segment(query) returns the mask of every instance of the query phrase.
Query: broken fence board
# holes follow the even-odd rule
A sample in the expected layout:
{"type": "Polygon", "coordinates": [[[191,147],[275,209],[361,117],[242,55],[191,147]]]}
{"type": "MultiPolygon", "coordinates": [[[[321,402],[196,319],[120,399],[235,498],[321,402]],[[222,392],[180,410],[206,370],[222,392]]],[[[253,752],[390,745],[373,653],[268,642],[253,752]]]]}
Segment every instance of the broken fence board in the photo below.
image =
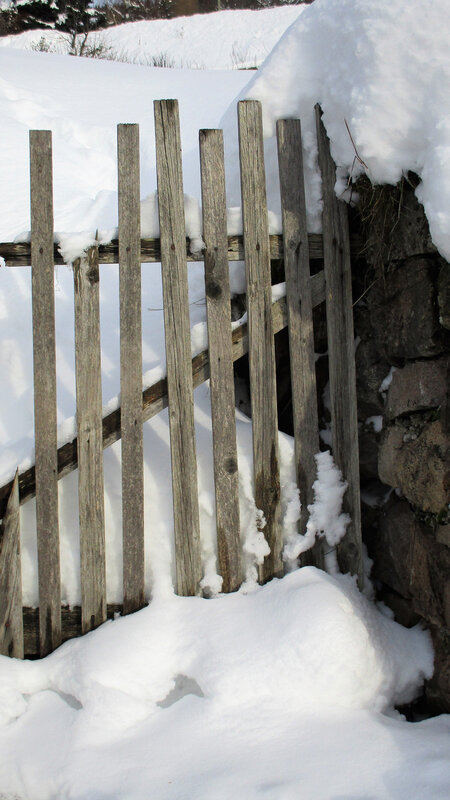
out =
{"type": "Polygon", "coordinates": [[[199,515],[193,397],[188,289],[185,236],[185,225],[178,104],[176,100],[154,101],[159,216],[161,236],[161,263],[163,290],[171,455],[177,583],[177,592],[181,595],[194,595],[199,593],[202,574],[200,546],[199,515]]]}
{"type": "Polygon", "coordinates": [[[283,574],[282,547],[282,533],[279,521],[280,484],[279,469],[277,404],[275,358],[272,313],[270,258],[265,179],[261,105],[258,101],[248,100],[238,102],[239,141],[246,278],[249,340],[249,354],[255,495],[256,508],[263,512],[265,521],[264,535],[271,550],[260,569],[260,579],[264,581],[283,574]]]}
{"type": "Polygon", "coordinates": [[[40,624],[40,644],[42,656],[57,648],[61,640],[61,610],[59,527],[58,522],[56,364],[54,290],[52,156],[51,131],[30,131],[30,176],[33,347],[35,439],[36,518],[37,524],[40,624]]]}
{"type": "Polygon", "coordinates": [[[359,460],[355,362],[354,352],[355,348],[353,322],[351,266],[347,207],[345,203],[337,199],[334,189],[336,178],[336,168],[330,153],[329,141],[321,117],[320,107],[316,105],[316,124],[319,153],[319,164],[322,176],[324,261],[329,362],[331,415],[332,423],[332,447],[334,459],[348,485],[344,500],[344,510],[350,514],[351,522],[344,537],[337,547],[339,565],[343,573],[350,572],[358,576],[359,588],[363,588],[363,577],[359,475],[359,460]]]}
{"type": "Polygon", "coordinates": [[[235,400],[232,345],[230,290],[227,244],[225,180],[223,133],[217,130],[203,130],[199,133],[202,190],[203,236],[206,245],[204,253],[211,398],[217,533],[219,568],[223,581],[222,591],[229,592],[238,589],[242,582],[239,506],[239,482],[237,454],[235,400]]]}
{"type": "MultiPolygon", "coordinates": [[[[283,228],[283,245],[286,285],[294,434],[297,483],[300,492],[301,510],[299,529],[301,534],[305,534],[308,517],[308,506],[313,502],[314,496],[312,487],[316,477],[315,454],[319,452],[319,431],[316,386],[313,321],[308,240],[306,224],[306,207],[303,174],[301,127],[299,120],[292,119],[277,122],[277,136],[283,228]]],[[[307,556],[315,566],[323,568],[323,546],[319,540],[307,556]]]]}
{"type": "Polygon", "coordinates": [[[20,521],[19,498],[18,473],[16,472],[6,511],[0,531],[0,654],[18,658],[24,658],[23,616],[22,611],[22,589],[20,547],[20,521]]]}
{"type": "Polygon", "coordinates": [[[102,427],[101,364],[100,349],[99,290],[99,271],[96,247],[90,247],[85,257],[74,262],[75,349],[77,424],[78,478],[82,622],[83,633],[93,629],[106,620],[106,584],[102,427]]]}
{"type": "Polygon", "coordinates": [[[137,125],[118,125],[118,141],[119,248],[120,302],[120,361],[121,417],[122,499],[123,564],[123,599],[124,613],[135,611],[145,604],[144,545],[144,482],[143,459],[142,396],[142,349],[140,235],[140,180],[139,157],[139,129],[137,125]]]}

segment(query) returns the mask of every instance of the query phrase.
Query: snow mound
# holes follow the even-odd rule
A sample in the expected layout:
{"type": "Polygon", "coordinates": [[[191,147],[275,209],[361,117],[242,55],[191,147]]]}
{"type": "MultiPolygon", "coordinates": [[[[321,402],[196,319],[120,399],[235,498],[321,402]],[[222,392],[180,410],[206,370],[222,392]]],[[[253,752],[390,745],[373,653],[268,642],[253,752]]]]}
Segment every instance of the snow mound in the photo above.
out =
{"type": "MultiPolygon", "coordinates": [[[[279,203],[275,139],[275,123],[278,118],[299,117],[302,121],[309,230],[320,231],[321,190],[317,167],[317,151],[313,108],[319,102],[323,110],[323,120],[331,141],[332,155],[338,167],[337,193],[342,195],[349,174],[354,179],[365,170],[372,182],[394,184],[411,169],[422,178],[416,192],[428,218],[432,240],[445,258],[450,261],[450,108],[448,102],[450,91],[450,18],[447,0],[347,0],[315,0],[289,28],[240,96],[259,100],[263,103],[264,134],[268,140],[266,154],[268,171],[269,207],[276,211],[279,203]],[[361,160],[356,159],[349,131],[361,160]]],[[[220,123],[235,137],[229,148],[229,163],[236,163],[236,110],[234,101],[220,123]]],[[[230,179],[228,203],[238,204],[240,176],[234,171],[230,179]]]]}
{"type": "Polygon", "coordinates": [[[406,630],[381,613],[356,590],[353,579],[331,577],[313,567],[305,568],[247,594],[242,592],[209,600],[172,596],[155,599],[147,608],[130,617],[117,619],[81,639],[72,640],[43,661],[26,663],[0,658],[1,718],[5,723],[24,714],[37,695],[50,691],[71,698],[71,703],[85,719],[85,724],[122,730],[172,704],[185,685],[221,713],[263,705],[267,712],[270,708],[289,707],[291,711],[324,706],[385,711],[395,704],[412,700],[425,677],[431,676],[433,664],[432,649],[428,635],[419,629],[406,630]]]}

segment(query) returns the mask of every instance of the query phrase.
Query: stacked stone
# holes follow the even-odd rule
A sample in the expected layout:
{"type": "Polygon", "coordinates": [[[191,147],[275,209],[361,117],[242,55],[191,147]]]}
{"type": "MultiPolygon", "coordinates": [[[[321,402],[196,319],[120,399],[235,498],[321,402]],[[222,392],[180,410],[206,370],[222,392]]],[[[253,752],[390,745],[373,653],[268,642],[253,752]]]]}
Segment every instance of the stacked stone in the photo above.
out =
{"type": "Polygon", "coordinates": [[[435,648],[435,674],[427,689],[428,700],[440,711],[450,711],[450,366],[450,265],[440,257],[431,243],[423,211],[407,184],[404,188],[398,217],[390,231],[387,262],[370,264],[371,252],[367,256],[373,284],[355,310],[355,325],[359,343],[356,353],[362,492],[365,536],[382,598],[393,608],[400,622],[410,625],[422,620],[430,630],[435,648]],[[367,419],[382,416],[382,430],[377,432],[367,419]],[[379,392],[383,381],[390,372],[393,377],[385,392],[379,392]]]}

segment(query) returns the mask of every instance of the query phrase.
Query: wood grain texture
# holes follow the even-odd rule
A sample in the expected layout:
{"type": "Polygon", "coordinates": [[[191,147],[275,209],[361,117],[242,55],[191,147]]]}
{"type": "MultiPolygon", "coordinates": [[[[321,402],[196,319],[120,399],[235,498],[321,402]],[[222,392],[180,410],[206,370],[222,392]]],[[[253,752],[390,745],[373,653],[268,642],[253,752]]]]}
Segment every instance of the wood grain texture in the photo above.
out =
{"type": "Polygon", "coordinates": [[[161,261],[163,292],[171,453],[177,586],[177,592],[181,595],[194,595],[199,593],[202,574],[200,543],[196,450],[194,420],[189,308],[185,238],[185,225],[178,104],[176,100],[154,101],[158,195],[161,244],[161,261]]]}
{"type": "MultiPolygon", "coordinates": [[[[142,394],[143,414],[143,421],[148,420],[167,407],[167,380],[163,378],[145,389],[142,394]]],[[[77,468],[77,437],[58,448],[58,480],[77,468]]],[[[111,412],[103,418],[103,448],[105,449],[120,439],[120,408],[111,412]]],[[[206,350],[192,358],[192,374],[194,389],[209,378],[209,362],[208,351],[206,350]]],[[[19,484],[20,504],[24,504],[35,496],[35,468],[33,466],[19,474],[19,484]]],[[[248,353],[248,341],[247,326],[245,322],[233,330],[232,337],[233,362],[248,353]]],[[[285,298],[281,298],[272,305],[273,331],[277,333],[287,326],[287,312],[285,298]]],[[[311,277],[311,288],[313,308],[325,301],[325,288],[323,271],[311,277]]],[[[0,487],[0,519],[4,516],[7,499],[12,488],[12,480],[0,487]]]]}
{"type": "Polygon", "coordinates": [[[73,265],[74,281],[77,430],[78,480],[80,543],[82,626],[83,633],[95,628],[106,620],[106,590],[103,469],[101,372],[99,301],[99,271],[96,247],[91,247],[83,258],[76,260],[73,265]]]}
{"type": "Polygon", "coordinates": [[[123,599],[124,613],[135,611],[145,604],[144,504],[143,442],[142,413],[142,348],[141,297],[140,226],[140,190],[139,129],[137,125],[119,125],[117,130],[118,142],[119,253],[120,299],[120,358],[121,392],[122,519],[123,539],[123,599]]]}
{"type": "MultiPolygon", "coordinates": [[[[24,653],[26,658],[36,656],[40,656],[39,639],[38,608],[24,607],[23,612],[24,648],[24,653]]],[[[64,605],[61,609],[62,625],[62,641],[64,641],[82,635],[81,618],[81,606],[76,606],[68,607],[64,605]]],[[[107,609],[107,619],[114,619],[115,615],[122,612],[122,606],[118,604],[108,604],[107,609]]]]}
{"type": "Polygon", "coordinates": [[[236,437],[235,400],[232,345],[230,289],[227,247],[227,222],[223,137],[222,130],[201,130],[199,136],[202,191],[203,236],[206,247],[204,253],[205,277],[213,439],[216,516],[219,568],[223,581],[222,591],[229,592],[238,589],[242,582],[239,504],[239,482],[236,437]]]}
{"type": "Polygon", "coordinates": [[[53,240],[52,144],[50,131],[30,131],[30,182],[33,338],[35,442],[36,516],[37,529],[41,651],[45,654],[55,649],[61,642],[61,627],[60,610],[61,600],[58,511],[57,464],[57,419],[54,285],[53,240]]]}
{"type": "Polygon", "coordinates": [[[330,153],[329,142],[321,117],[320,107],[316,106],[316,124],[323,192],[323,229],[328,343],[333,457],[348,485],[344,500],[344,510],[350,514],[351,520],[346,535],[339,544],[337,550],[339,566],[344,573],[349,572],[358,576],[359,587],[363,588],[363,576],[361,530],[358,435],[352,297],[352,282],[347,208],[344,202],[338,200],[335,194],[336,168],[330,153]]]}
{"type": "Polygon", "coordinates": [[[246,274],[252,421],[255,494],[256,507],[263,511],[265,520],[264,535],[271,550],[260,570],[260,579],[264,581],[283,574],[282,547],[282,534],[279,518],[280,491],[275,357],[272,315],[270,257],[265,178],[261,103],[251,100],[238,102],[239,141],[244,242],[246,274]]]}
{"type": "MultiPolygon", "coordinates": [[[[320,451],[316,385],[314,346],[313,312],[310,275],[310,261],[306,220],[306,207],[304,185],[301,129],[300,120],[277,121],[277,137],[283,229],[283,245],[286,285],[294,434],[297,480],[302,505],[299,526],[300,533],[304,534],[309,516],[307,507],[314,501],[313,484],[316,478],[315,454],[320,451]]],[[[322,543],[318,541],[304,557],[301,563],[311,563],[320,568],[324,566],[322,543]]]]}
{"type": "MultiPolygon", "coordinates": [[[[8,243],[0,243],[0,257],[4,258],[8,267],[31,266],[31,251],[29,243],[6,242],[8,243]]],[[[141,240],[141,263],[151,263],[160,262],[160,239],[145,239],[141,240]]],[[[119,255],[118,246],[118,240],[112,240],[111,243],[99,245],[99,264],[117,264],[119,255]]],[[[228,236],[228,261],[244,260],[243,236],[228,236]]],[[[311,259],[319,260],[323,258],[323,243],[322,234],[308,233],[308,242],[311,259]]],[[[277,260],[283,257],[282,235],[272,234],[269,238],[271,259],[277,260]]],[[[363,253],[363,242],[360,236],[352,235],[351,240],[351,254],[356,257],[363,253]]],[[[189,250],[189,239],[186,239],[186,261],[193,261],[202,260],[198,254],[192,255],[189,250]]],[[[65,264],[59,251],[57,243],[54,247],[54,264],[65,264]]]]}
{"type": "Polygon", "coordinates": [[[24,658],[23,618],[22,611],[22,589],[20,547],[20,518],[18,472],[16,472],[4,519],[0,531],[0,654],[18,658],[24,658]]]}

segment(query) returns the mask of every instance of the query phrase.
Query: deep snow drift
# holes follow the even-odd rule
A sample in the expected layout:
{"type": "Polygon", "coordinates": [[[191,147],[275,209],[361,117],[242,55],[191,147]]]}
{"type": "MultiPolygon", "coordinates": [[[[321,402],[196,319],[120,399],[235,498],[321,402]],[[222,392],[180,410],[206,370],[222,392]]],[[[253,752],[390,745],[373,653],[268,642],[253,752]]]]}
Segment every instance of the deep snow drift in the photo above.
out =
{"type": "MultiPolygon", "coordinates": [[[[262,101],[269,172],[269,207],[276,211],[279,205],[274,134],[276,119],[298,116],[302,121],[309,230],[320,230],[321,187],[317,169],[317,151],[313,110],[316,103],[321,105],[334,159],[338,167],[337,195],[345,192],[348,178],[365,172],[373,183],[395,183],[411,169],[422,179],[415,193],[424,207],[433,241],[444,257],[450,261],[450,14],[447,0],[315,0],[290,27],[240,96],[262,101]],[[355,152],[346,123],[356,146],[355,152]]],[[[239,203],[239,178],[236,168],[229,178],[228,202],[232,205],[239,203]]],[[[222,122],[228,134],[236,130],[234,101],[222,122]]],[[[228,149],[229,164],[235,164],[236,143],[228,149]]]]}
{"type": "Polygon", "coordinates": [[[230,800],[234,798],[276,800],[350,798],[441,800],[446,794],[450,772],[448,750],[450,719],[444,717],[413,725],[380,713],[388,711],[392,703],[410,700],[422,678],[432,670],[431,648],[426,633],[404,629],[384,616],[359,594],[350,578],[332,578],[313,568],[305,568],[247,594],[238,593],[211,600],[165,596],[155,598],[149,607],[128,618],[119,619],[78,640],[72,640],[42,662],[22,663],[0,658],[0,789],[8,797],[148,800],[149,796],[164,800],[230,800]]]}

